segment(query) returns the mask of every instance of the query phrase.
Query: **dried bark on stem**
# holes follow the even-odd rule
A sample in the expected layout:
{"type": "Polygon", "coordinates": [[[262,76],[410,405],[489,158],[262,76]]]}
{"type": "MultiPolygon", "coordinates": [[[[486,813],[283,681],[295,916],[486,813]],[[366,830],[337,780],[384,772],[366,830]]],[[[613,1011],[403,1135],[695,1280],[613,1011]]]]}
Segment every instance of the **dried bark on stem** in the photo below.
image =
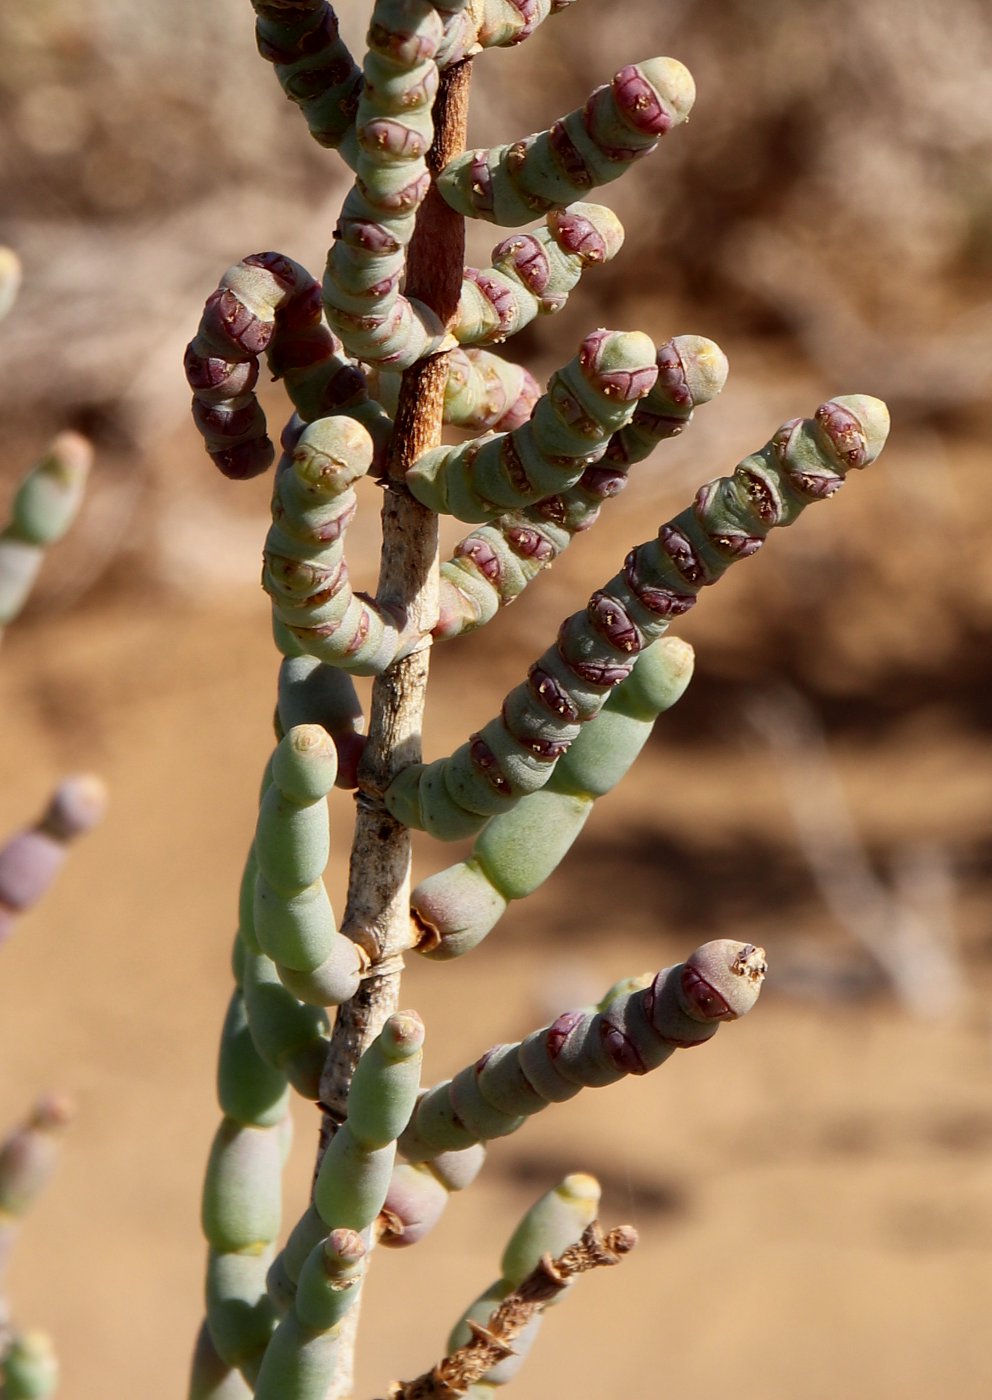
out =
{"type": "Polygon", "coordinates": [[[618,1263],[637,1243],[637,1232],[630,1226],[620,1226],[605,1234],[596,1220],[585,1229],[580,1240],[555,1259],[546,1254],[528,1276],[503,1301],[493,1313],[486,1327],[470,1324],[473,1334],[471,1341],[443,1359],[430,1371],[410,1382],[399,1382],[390,1389],[390,1400],[455,1400],[514,1350],[510,1344],[525,1329],[532,1318],[557,1297],[573,1277],[594,1268],[618,1263]]]}
{"type": "MultiPolygon", "coordinates": [[[[447,357],[444,353],[419,362],[404,373],[391,445],[383,511],[379,600],[399,604],[425,644],[390,668],[373,686],[368,742],[359,772],[359,795],[343,930],[361,945],[372,961],[357,995],[338,1012],[321,1083],[322,1117],[317,1165],[345,1114],[349,1086],[360,1056],[398,1005],[403,951],[412,944],[409,909],[411,852],[410,831],[386,812],[381,795],[400,768],[421,758],[420,741],[429,665],[429,640],[438,612],[438,518],[399,487],[409,467],[425,449],[440,444],[447,357]]],[[[428,303],[445,321],[454,314],[460,293],[464,260],[464,221],[444,204],[432,186],[419,214],[408,257],[406,293],[428,303]]],[[[426,163],[434,176],[465,146],[470,66],[466,60],[443,71],[434,110],[435,135],[426,163]]],[[[343,1353],[332,1399],[350,1393],[351,1376],[343,1353]]],[[[359,1313],[356,1305],[346,1324],[354,1335],[359,1313]]]]}

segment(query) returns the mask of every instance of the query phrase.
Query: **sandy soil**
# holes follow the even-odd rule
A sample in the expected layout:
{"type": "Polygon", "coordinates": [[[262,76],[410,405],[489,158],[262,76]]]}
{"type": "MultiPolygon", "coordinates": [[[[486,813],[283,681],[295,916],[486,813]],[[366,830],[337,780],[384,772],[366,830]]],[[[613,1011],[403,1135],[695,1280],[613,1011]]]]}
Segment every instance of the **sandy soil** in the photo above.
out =
{"type": "MultiPolygon", "coordinates": [[[[391,1377],[413,1375],[438,1355],[451,1320],[489,1280],[516,1214],[568,1170],[592,1170],[604,1182],[603,1220],[636,1222],[643,1242],[620,1270],[588,1277],[554,1315],[512,1393],[521,1400],[573,1395],[815,1400],[840,1394],[884,1400],[985,1399],[992,1383],[987,1320],[992,1271],[992,1066],[989,1013],[988,849],[992,834],[986,668],[992,590],[978,529],[961,534],[959,502],[984,466],[978,453],[962,456],[956,492],[937,495],[924,448],[905,443],[817,519],[726,583],[685,630],[700,652],[700,677],[618,796],[604,801],[563,870],[463,964],[411,964],[404,999],[427,1019],[429,1079],[599,993],[623,974],[679,960],[701,940],[726,933],[764,943],[773,971],[757,1012],[694,1055],[679,1054],[658,1076],[572,1101],[492,1149],[485,1174],[418,1249],[377,1258],[369,1284],[357,1394],[382,1395],[391,1377]],[[874,867],[937,848],[949,861],[959,1003],[939,1016],[913,1015],[876,974],[852,934],[826,908],[799,845],[782,782],[790,770],[745,723],[746,695],[784,677],[804,685],[824,723],[831,761],[874,867]],[[948,560],[969,562],[968,589],[948,560]]],[[[180,1396],[201,1305],[200,1177],[216,1119],[212,1080],[216,1041],[228,991],[234,896],[269,738],[275,662],[254,581],[264,487],[226,521],[227,499],[205,485],[199,534],[189,484],[163,489],[138,541],[73,612],[50,577],[47,608],[5,640],[0,692],[6,723],[0,748],[0,818],[5,829],[25,820],[63,770],[98,769],[113,793],[107,824],[78,851],[58,887],[4,951],[0,996],[0,1121],[11,1121],[38,1092],[59,1085],[79,1103],[58,1178],[27,1224],[10,1280],[18,1317],[57,1336],[68,1396],[180,1396]]],[[[515,609],[485,638],[439,657],[428,747],[437,754],[486,717],[555,624],[645,528],[645,495],[632,497],[546,581],[533,610],[515,609]]],[[[301,1105],[287,1184],[287,1217],[300,1210],[313,1149],[313,1110],[301,1105]]],[[[728,441],[700,440],[731,462],[755,440],[743,393],[728,441]]],[[[331,885],[340,903],[351,799],[337,795],[331,885]]],[[[671,503],[684,493],[684,464],[675,463],[671,503]]]]}

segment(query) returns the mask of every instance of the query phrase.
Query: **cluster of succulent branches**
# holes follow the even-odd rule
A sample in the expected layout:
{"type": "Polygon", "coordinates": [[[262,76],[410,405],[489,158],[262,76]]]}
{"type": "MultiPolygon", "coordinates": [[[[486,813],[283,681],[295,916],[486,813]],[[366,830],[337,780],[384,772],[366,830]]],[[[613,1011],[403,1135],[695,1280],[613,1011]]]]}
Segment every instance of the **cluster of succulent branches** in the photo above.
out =
{"type": "MultiPolygon", "coordinates": [[[[43,1400],[56,1392],[59,1368],[51,1339],[45,1332],[16,1326],[5,1288],[5,1270],[24,1217],[48,1181],[56,1161],[61,1134],[73,1114],[67,1097],[54,1093],[41,1098],[0,1144],[0,1400],[43,1400]]],[[[23,609],[49,547],[58,541],[73,522],[81,504],[92,457],[89,443],[76,433],[57,434],[40,460],[26,474],[15,491],[8,521],[0,533],[0,637],[23,609]]],[[[41,815],[32,825],[8,837],[0,849],[0,948],[10,938],[21,918],[47,893],[64,863],[69,845],[101,820],[107,799],[102,781],[90,774],[64,778],[56,787],[41,815]]],[[[12,309],[20,284],[20,263],[13,251],[0,246],[0,320],[12,309]]]]}
{"type": "MultiPolygon", "coordinates": [[[[888,429],[885,405],[861,395],[830,399],[807,420],[793,419],[627,557],[619,571],[572,615],[490,722],[449,755],[425,764],[419,743],[431,647],[486,625],[584,531],[658,443],[679,433],[722,388],[728,367],[719,346],[695,334],[655,342],[642,332],[592,329],[545,388],[494,349],[536,318],[560,310],[586,271],[617,256],[624,234],[613,213],[586,198],[650,152],[689,115],[695,86],[682,64],[668,57],[629,64],[546,131],[488,150],[464,150],[468,86],[476,55],[522,41],[572,0],[374,0],[363,62],[349,54],[327,0],[253,0],[259,47],[319,144],[337,150],[354,173],[320,280],[282,253],[252,254],[226,272],[185,355],[195,422],[217,467],[236,481],[265,471],[277,457],[255,390],[263,356],[293,405],[282,433],[262,575],[280,653],[275,748],[262,778],[258,817],[241,884],[232,996],[221,1040],[218,1086],[222,1115],[207,1169],[202,1220],[209,1247],[206,1313],[194,1356],[190,1400],[336,1400],[350,1394],[358,1304],[372,1246],[415,1245],[482,1168],[488,1142],[515,1131],[549,1104],[661,1065],[678,1047],[699,1044],[754,1005],[765,967],[761,949],[718,938],[672,969],[618,983],[597,1005],[566,1013],[516,1044],[498,1046],[432,1089],[418,1083],[424,1029],[415,1013],[398,1011],[402,955],[412,949],[442,961],[471,951],[508,909],[551,876],[599,798],[616,786],[692,673],[692,648],[664,633],[706,586],[879,454],[888,429]],[[280,1245],[280,1174],[288,1144],[290,1091],[319,1103],[322,1113],[312,1197],[280,1245]],[[346,540],[367,475],[382,487],[382,560],[375,594],[352,587],[346,540]],[[323,886],[333,788],[356,791],[349,885],[340,921],[323,886]],[[470,855],[410,887],[412,828],[444,841],[475,838],[470,855]],[[486,268],[464,267],[464,219],[523,229],[497,243],[486,268]],[[438,553],[439,514],[473,526],[446,561],[438,553]],[[367,732],[351,676],[373,677],[367,732]],[[476,434],[469,442],[444,443],[446,425],[476,434]]],[[[543,1307],[576,1263],[606,1257],[593,1222],[596,1183],[573,1175],[532,1209],[504,1257],[500,1279],[472,1305],[430,1374],[393,1387],[393,1396],[489,1395],[512,1374],[543,1307]]]]}

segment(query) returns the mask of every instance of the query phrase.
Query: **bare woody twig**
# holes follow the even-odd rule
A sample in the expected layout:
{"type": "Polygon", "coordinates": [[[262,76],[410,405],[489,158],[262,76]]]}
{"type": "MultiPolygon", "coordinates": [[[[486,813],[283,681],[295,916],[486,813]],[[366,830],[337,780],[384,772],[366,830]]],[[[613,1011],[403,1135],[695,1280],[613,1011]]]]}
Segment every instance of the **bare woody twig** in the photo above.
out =
{"type": "Polygon", "coordinates": [[[604,1234],[598,1221],[593,1221],[584,1231],[580,1240],[555,1258],[545,1255],[523,1282],[507,1296],[491,1316],[487,1328],[471,1322],[472,1339],[414,1381],[394,1383],[389,1392],[390,1400],[452,1400],[463,1395],[502,1359],[514,1352],[511,1343],[539,1313],[557,1298],[573,1277],[594,1268],[618,1264],[637,1243],[637,1233],[631,1225],[619,1226],[604,1234]]]}

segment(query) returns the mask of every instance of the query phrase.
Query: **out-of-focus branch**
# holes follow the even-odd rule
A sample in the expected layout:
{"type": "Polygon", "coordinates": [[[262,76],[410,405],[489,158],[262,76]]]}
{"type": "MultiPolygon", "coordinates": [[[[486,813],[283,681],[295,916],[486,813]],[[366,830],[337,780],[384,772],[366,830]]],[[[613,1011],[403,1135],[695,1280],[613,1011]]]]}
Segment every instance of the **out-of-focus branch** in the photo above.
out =
{"type": "Polygon", "coordinates": [[[934,1017],[953,1013],[963,1001],[963,979],[954,940],[952,920],[953,878],[946,854],[937,845],[901,849],[893,863],[893,879],[888,885],[873,869],[854,823],[839,774],[814,711],[799,693],[785,686],[752,696],[744,705],[744,716],[755,734],[766,744],[778,769],[800,848],[824,902],[838,922],[865,949],[907,1009],[919,1016],[934,1017]]]}

